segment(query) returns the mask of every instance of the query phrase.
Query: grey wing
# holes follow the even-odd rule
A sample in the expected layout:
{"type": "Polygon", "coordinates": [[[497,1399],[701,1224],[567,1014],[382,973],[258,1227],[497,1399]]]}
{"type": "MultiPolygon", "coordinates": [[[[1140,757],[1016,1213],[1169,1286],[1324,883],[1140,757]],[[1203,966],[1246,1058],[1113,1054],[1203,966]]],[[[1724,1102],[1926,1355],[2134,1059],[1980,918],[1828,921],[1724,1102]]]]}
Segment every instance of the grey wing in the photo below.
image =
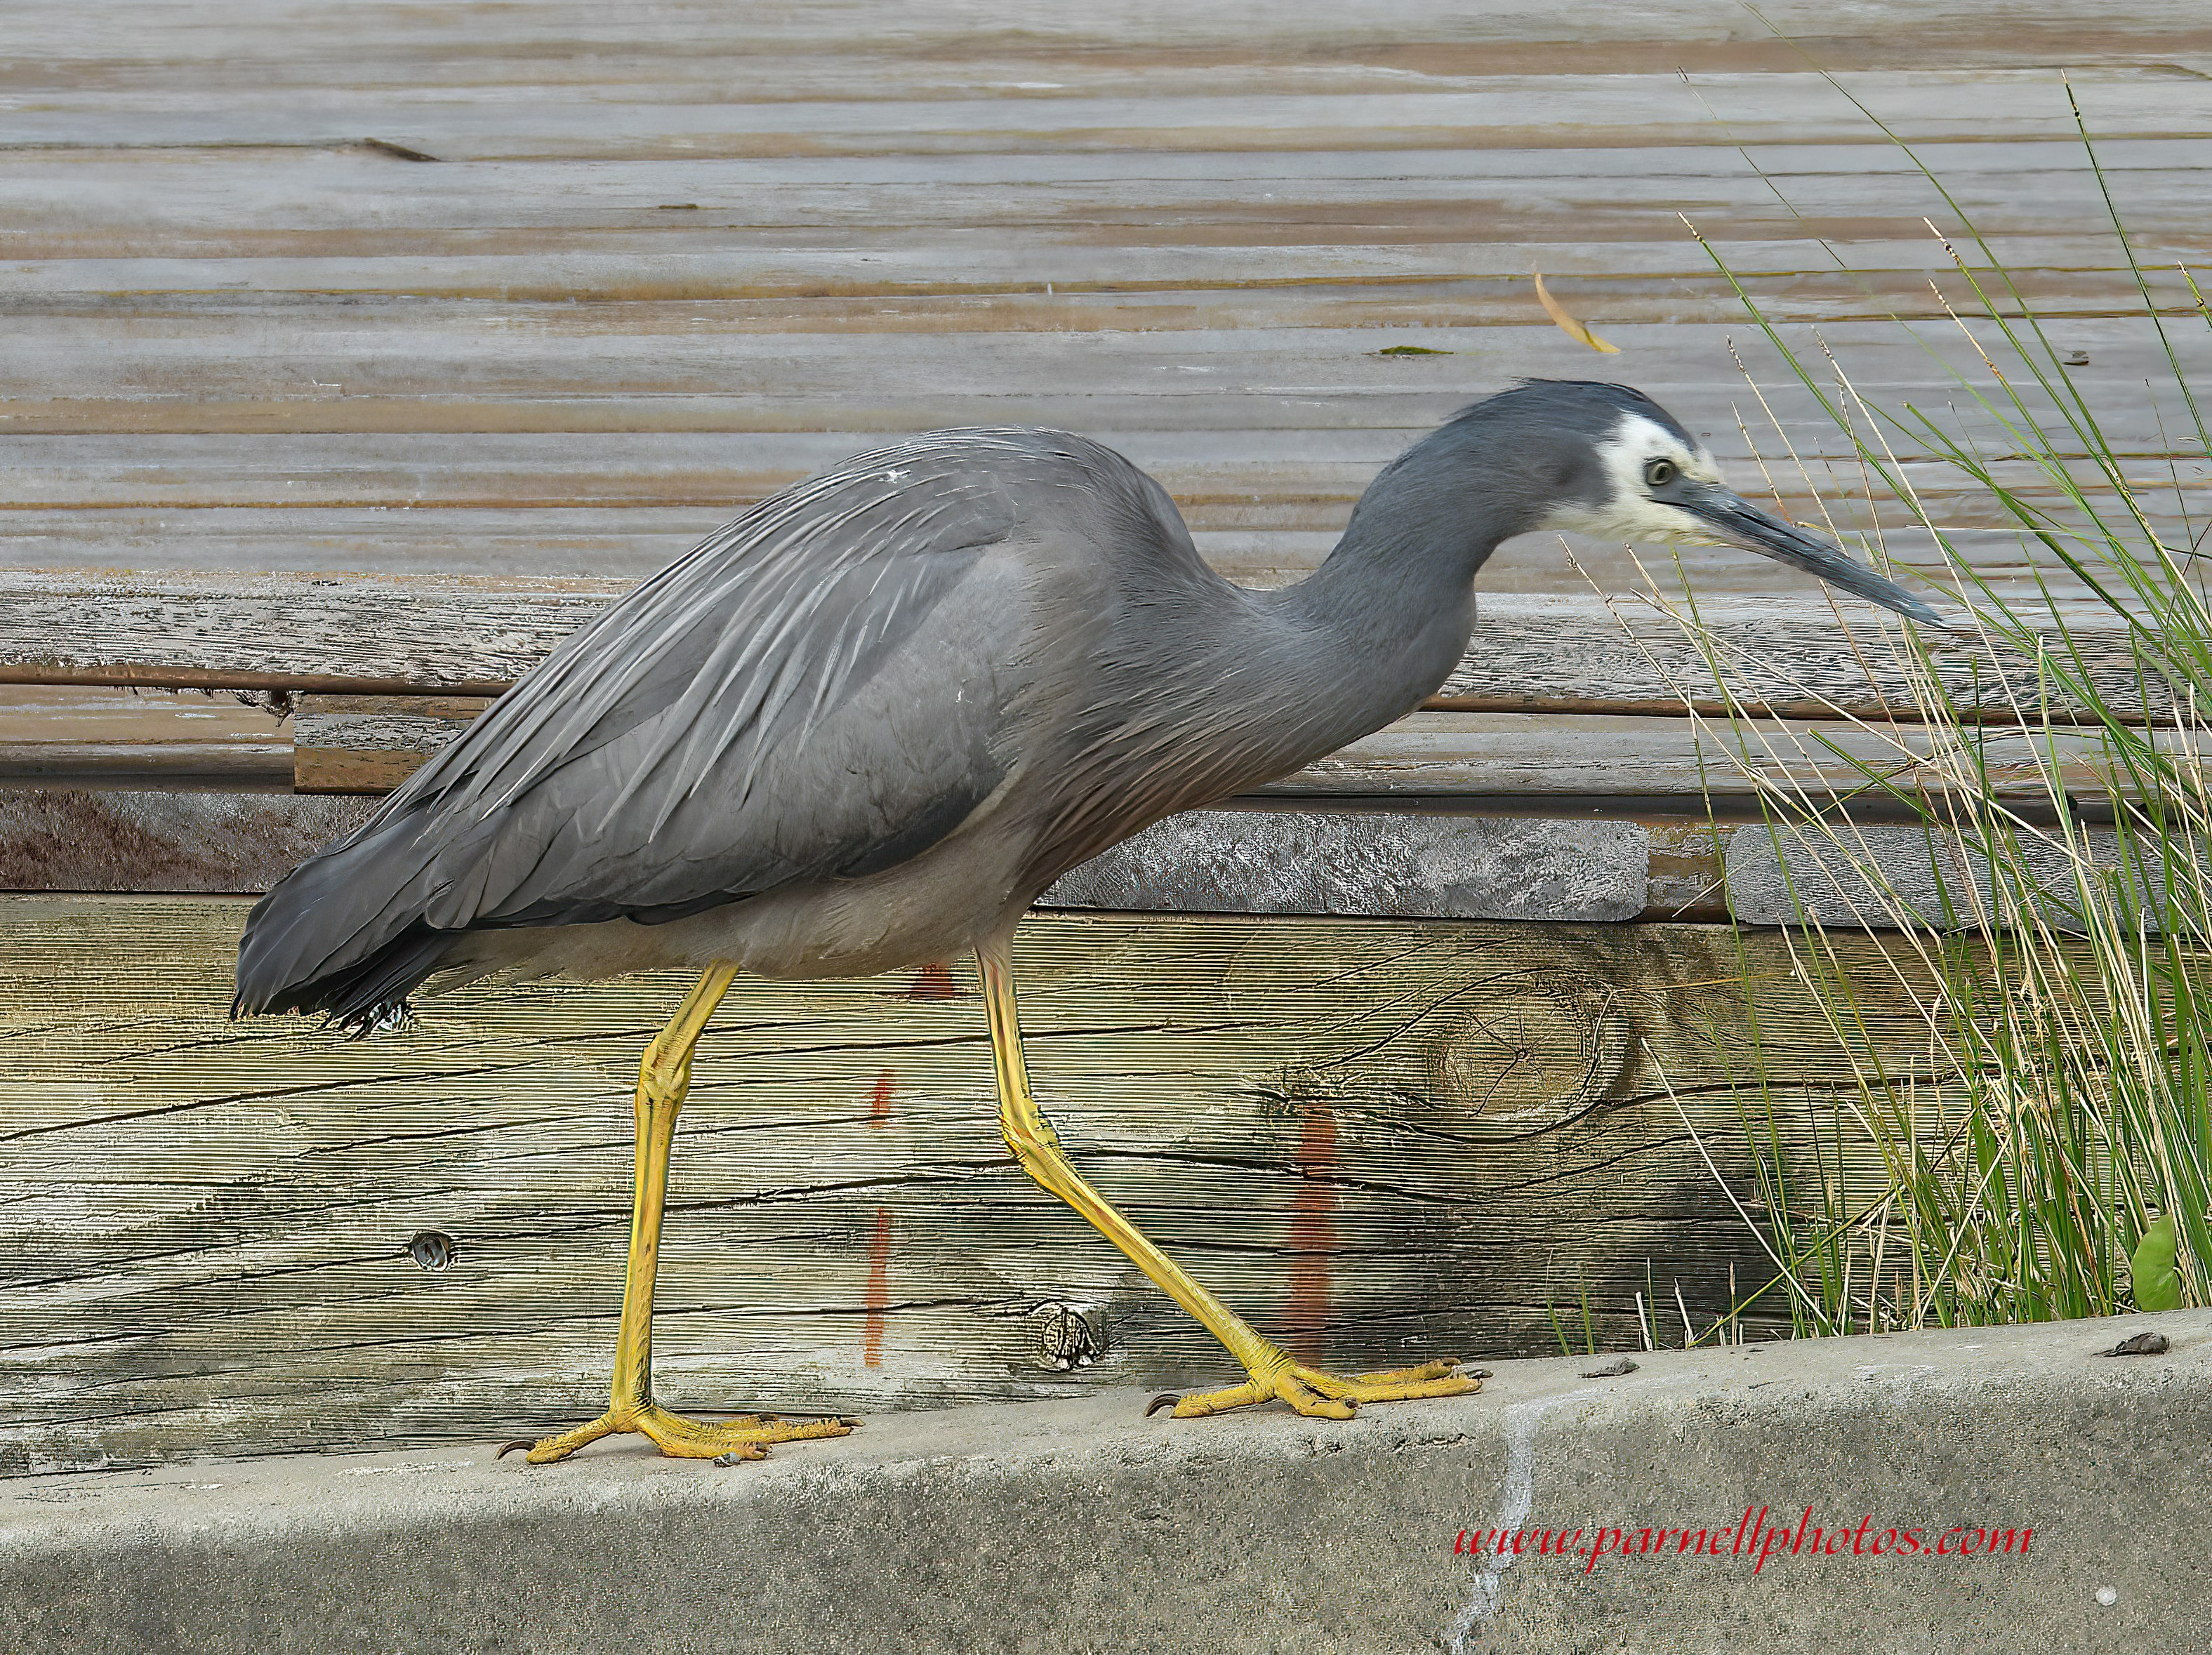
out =
{"type": "Polygon", "coordinates": [[[1026,631],[1018,561],[1001,555],[1018,512],[999,468],[1037,457],[1012,433],[942,433],[863,458],[764,503],[620,601],[563,643],[348,840],[296,870],[257,907],[240,956],[240,1003],[247,1009],[325,1002],[294,991],[355,967],[410,934],[448,933],[477,926],[668,919],[799,878],[867,874],[917,853],[957,826],[1002,780],[1007,762],[998,745],[1023,676],[1009,654],[1026,631]]]}

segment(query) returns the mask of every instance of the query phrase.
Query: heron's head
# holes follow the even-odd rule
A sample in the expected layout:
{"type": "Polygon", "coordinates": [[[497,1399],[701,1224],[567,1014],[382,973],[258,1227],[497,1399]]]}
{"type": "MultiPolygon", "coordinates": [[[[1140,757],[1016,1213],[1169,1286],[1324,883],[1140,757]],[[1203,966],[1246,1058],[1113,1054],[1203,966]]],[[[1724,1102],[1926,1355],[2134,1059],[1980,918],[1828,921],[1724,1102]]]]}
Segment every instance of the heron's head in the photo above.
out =
{"type": "Polygon", "coordinates": [[[1458,420],[1485,435],[1478,452],[1513,471],[1528,530],[1566,531],[1615,541],[1730,544],[1765,555],[1914,619],[1941,625],[1931,608],[1832,545],[1753,505],[1726,486],[1710,452],[1675,419],[1639,391],[1607,383],[1529,381],[1468,409],[1458,420]]]}

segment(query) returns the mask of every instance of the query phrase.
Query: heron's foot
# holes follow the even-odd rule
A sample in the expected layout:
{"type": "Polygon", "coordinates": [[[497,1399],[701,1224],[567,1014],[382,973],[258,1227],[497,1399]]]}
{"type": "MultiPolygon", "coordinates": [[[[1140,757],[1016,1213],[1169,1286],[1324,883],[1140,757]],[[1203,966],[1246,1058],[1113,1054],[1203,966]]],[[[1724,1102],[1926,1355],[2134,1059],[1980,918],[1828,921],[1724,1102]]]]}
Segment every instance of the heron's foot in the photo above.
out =
{"type": "Polygon", "coordinates": [[[1433,1361],[1413,1367],[1342,1379],[1292,1361],[1253,1375],[1245,1384],[1219,1391],[1177,1399],[1173,1412],[1175,1417],[1200,1417],[1279,1398],[1303,1416],[1349,1420],[1362,1403],[1412,1400],[1467,1394],[1480,1389],[1480,1380],[1458,1373],[1456,1362],[1433,1361]]]}
{"type": "Polygon", "coordinates": [[[635,1433],[648,1437],[665,1456],[729,1462],[765,1458],[770,1443],[847,1435],[860,1422],[837,1417],[787,1420],[773,1415],[750,1415],[713,1422],[692,1421],[649,1402],[640,1406],[612,1409],[588,1424],[527,1444],[508,1444],[501,1454],[516,1446],[526,1446],[529,1464],[546,1464],[562,1459],[587,1444],[611,1434],[635,1433]]]}

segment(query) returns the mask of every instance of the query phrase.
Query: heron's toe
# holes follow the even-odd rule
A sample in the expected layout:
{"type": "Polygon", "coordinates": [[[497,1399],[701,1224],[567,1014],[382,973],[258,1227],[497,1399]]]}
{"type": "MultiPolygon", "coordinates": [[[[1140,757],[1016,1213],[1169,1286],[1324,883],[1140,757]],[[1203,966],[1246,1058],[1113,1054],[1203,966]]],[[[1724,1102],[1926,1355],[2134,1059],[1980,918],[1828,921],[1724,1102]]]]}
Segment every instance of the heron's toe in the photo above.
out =
{"type": "Polygon", "coordinates": [[[1465,1394],[1480,1390],[1480,1379],[1460,1373],[1455,1362],[1438,1360],[1405,1368],[1381,1371],[1345,1379],[1309,1370],[1300,1370],[1306,1382],[1326,1396],[1341,1398],[1354,1403],[1422,1399],[1465,1394]]]}
{"type": "Polygon", "coordinates": [[[1467,1394],[1480,1389],[1480,1380],[1458,1373],[1455,1362],[1433,1360],[1413,1367],[1342,1378],[1294,1362],[1270,1373],[1255,1373],[1244,1385],[1179,1399],[1173,1409],[1175,1417],[1201,1417],[1273,1400],[1281,1400],[1304,1416],[1340,1419],[1353,1418],[1360,1403],[1415,1400],[1467,1394]]]}
{"type": "Polygon", "coordinates": [[[771,1415],[747,1415],[719,1421],[701,1421],[682,1416],[649,1402],[640,1407],[611,1410],[588,1424],[531,1443],[509,1443],[499,1452],[501,1456],[517,1446],[527,1447],[526,1459],[532,1464],[549,1464],[566,1458],[579,1448],[605,1435],[627,1433],[644,1435],[668,1457],[708,1460],[724,1464],[765,1458],[771,1443],[840,1436],[849,1434],[860,1422],[839,1417],[789,1420],[771,1415]]]}
{"type": "Polygon", "coordinates": [[[635,1428],[657,1444],[665,1456],[726,1462],[765,1458],[770,1443],[842,1436],[852,1431],[853,1424],[839,1417],[788,1420],[772,1416],[748,1416],[729,1421],[700,1422],[671,1413],[655,1404],[642,1411],[635,1428]]]}

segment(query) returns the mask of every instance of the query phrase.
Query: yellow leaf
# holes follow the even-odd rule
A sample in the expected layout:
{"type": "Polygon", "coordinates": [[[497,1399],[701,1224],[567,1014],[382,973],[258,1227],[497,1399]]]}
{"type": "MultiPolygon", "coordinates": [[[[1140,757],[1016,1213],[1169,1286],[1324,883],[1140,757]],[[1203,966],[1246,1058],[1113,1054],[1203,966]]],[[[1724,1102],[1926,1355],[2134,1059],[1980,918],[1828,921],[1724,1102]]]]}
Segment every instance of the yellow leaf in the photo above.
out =
{"type": "Polygon", "coordinates": [[[1601,353],[1619,354],[1619,348],[1595,335],[1583,324],[1570,313],[1547,290],[1540,272],[1534,276],[1537,295],[1547,313],[1560,329],[1586,346],[1601,353]]]}

